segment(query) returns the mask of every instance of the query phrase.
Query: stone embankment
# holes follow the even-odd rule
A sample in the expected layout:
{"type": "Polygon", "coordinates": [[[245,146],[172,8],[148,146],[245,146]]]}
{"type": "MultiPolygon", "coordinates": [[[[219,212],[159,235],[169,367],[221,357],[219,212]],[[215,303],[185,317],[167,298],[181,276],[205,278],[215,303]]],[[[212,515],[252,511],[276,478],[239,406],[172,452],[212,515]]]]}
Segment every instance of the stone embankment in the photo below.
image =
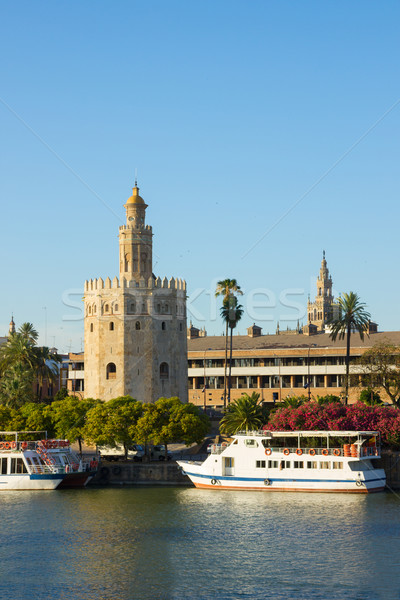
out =
{"type": "Polygon", "coordinates": [[[188,477],[182,474],[176,462],[161,462],[139,463],[128,461],[122,461],[112,462],[102,461],[99,471],[89,484],[99,486],[113,485],[192,485],[188,477]]]}

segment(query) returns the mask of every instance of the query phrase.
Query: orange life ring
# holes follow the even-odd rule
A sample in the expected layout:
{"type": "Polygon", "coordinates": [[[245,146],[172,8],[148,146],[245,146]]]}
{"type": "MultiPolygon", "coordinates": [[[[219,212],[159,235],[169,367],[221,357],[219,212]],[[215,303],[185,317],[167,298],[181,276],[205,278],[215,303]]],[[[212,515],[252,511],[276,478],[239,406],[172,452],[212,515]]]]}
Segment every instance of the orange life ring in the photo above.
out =
{"type": "Polygon", "coordinates": [[[0,450],[3,449],[4,449],[4,445],[3,442],[0,442],[0,450]]]}
{"type": "Polygon", "coordinates": [[[25,441],[21,443],[21,446],[22,450],[26,450],[26,449],[28,445],[26,441],[25,441]]]}
{"type": "Polygon", "coordinates": [[[265,454],[268,456],[271,455],[271,448],[266,448],[265,450],[265,454]]]}
{"type": "Polygon", "coordinates": [[[315,449],[311,448],[309,451],[309,453],[311,456],[315,456],[316,452],[315,449]]]}
{"type": "Polygon", "coordinates": [[[296,451],[296,453],[299,457],[300,456],[303,454],[303,450],[300,448],[299,447],[296,451]]]}
{"type": "Polygon", "coordinates": [[[287,456],[288,455],[290,454],[290,450],[287,448],[286,447],[283,451],[283,454],[287,456]]]}
{"type": "Polygon", "coordinates": [[[3,446],[5,450],[9,450],[11,446],[10,443],[11,442],[5,442],[4,441],[3,446]]]}
{"type": "Polygon", "coordinates": [[[335,449],[334,448],[333,453],[335,456],[340,456],[340,454],[341,454],[339,449],[335,449]]]}
{"type": "Polygon", "coordinates": [[[329,450],[327,449],[323,449],[321,453],[323,454],[321,455],[328,456],[329,452],[329,450]]]}
{"type": "Polygon", "coordinates": [[[12,442],[11,443],[11,448],[14,449],[15,449],[17,445],[15,441],[14,441],[12,442]]]}

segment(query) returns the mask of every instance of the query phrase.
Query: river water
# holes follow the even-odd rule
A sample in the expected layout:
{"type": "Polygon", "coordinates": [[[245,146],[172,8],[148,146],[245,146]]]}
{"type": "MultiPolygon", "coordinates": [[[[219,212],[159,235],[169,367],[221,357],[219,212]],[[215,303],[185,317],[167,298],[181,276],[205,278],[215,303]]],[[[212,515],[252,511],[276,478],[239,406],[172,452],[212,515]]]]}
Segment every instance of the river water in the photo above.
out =
{"type": "Polygon", "coordinates": [[[205,599],[338,600],[400,600],[400,498],[391,493],[368,495],[238,492],[169,487],[125,487],[37,492],[2,492],[0,496],[1,515],[0,598],[19,600],[173,600],[205,599]]]}

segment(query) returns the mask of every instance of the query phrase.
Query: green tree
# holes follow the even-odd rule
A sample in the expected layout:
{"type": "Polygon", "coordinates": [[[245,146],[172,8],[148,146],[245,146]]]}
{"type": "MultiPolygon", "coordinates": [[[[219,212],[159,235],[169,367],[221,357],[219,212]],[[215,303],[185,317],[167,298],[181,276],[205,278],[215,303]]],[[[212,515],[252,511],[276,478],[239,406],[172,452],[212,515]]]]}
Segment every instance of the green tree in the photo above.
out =
{"type": "Polygon", "coordinates": [[[34,398],[32,380],[32,372],[19,362],[6,368],[0,381],[0,401],[10,407],[17,408],[21,406],[26,402],[30,402],[34,398]]]}
{"type": "Polygon", "coordinates": [[[359,399],[362,402],[370,406],[378,405],[382,405],[383,404],[380,397],[379,393],[374,391],[372,388],[368,387],[367,388],[361,391],[359,399]]]}
{"type": "Polygon", "coordinates": [[[230,343],[229,362],[228,385],[228,403],[230,403],[231,397],[231,375],[232,363],[233,341],[233,330],[237,324],[240,320],[243,314],[243,307],[238,304],[237,298],[233,295],[229,295],[228,298],[223,301],[223,305],[220,310],[222,318],[226,323],[230,330],[230,343]]]}
{"type": "Polygon", "coordinates": [[[78,441],[80,454],[82,452],[82,442],[84,438],[84,433],[87,416],[91,409],[99,404],[100,400],[88,399],[82,399],[72,396],[59,401],[54,401],[48,409],[48,414],[50,415],[56,435],[64,439],[68,439],[72,442],[78,441]]]}
{"type": "Polygon", "coordinates": [[[280,406],[287,407],[297,408],[304,403],[308,401],[308,398],[305,396],[288,396],[288,397],[282,400],[280,404],[280,406]]]}
{"type": "Polygon", "coordinates": [[[246,392],[238,399],[234,401],[228,406],[224,416],[221,420],[220,425],[220,432],[227,435],[232,435],[240,431],[251,431],[258,430],[264,424],[265,420],[264,412],[259,400],[260,394],[253,392],[250,397],[246,392]]]}
{"type": "Polygon", "coordinates": [[[129,396],[114,398],[106,403],[98,404],[94,406],[87,412],[86,421],[83,431],[83,437],[90,443],[101,446],[105,445],[115,447],[118,445],[123,445],[126,459],[129,446],[135,441],[137,423],[143,412],[143,404],[129,396]]]}
{"type": "Polygon", "coordinates": [[[32,399],[34,382],[36,378],[39,386],[39,398],[40,398],[44,379],[55,381],[58,376],[58,364],[60,360],[57,354],[51,353],[48,348],[36,346],[38,334],[31,323],[23,323],[17,332],[10,334],[6,342],[0,349],[0,375],[2,379],[2,384],[0,390],[0,398],[11,405],[18,406],[32,399]]]}
{"type": "Polygon", "coordinates": [[[156,444],[163,444],[165,447],[165,457],[167,460],[168,452],[168,444],[180,441],[184,441],[187,446],[193,443],[200,443],[204,438],[209,429],[209,419],[197,407],[190,403],[182,403],[178,398],[175,397],[171,398],[161,398],[154,403],[145,405],[142,417],[138,420],[136,429],[137,435],[137,440],[146,444],[150,441],[156,444]]]}
{"type": "Polygon", "coordinates": [[[21,429],[25,431],[46,431],[49,438],[50,437],[54,437],[55,431],[51,413],[50,412],[48,407],[44,404],[33,402],[24,403],[19,410],[19,414],[23,422],[21,425],[21,429]]]}
{"type": "Polygon", "coordinates": [[[353,292],[343,294],[338,300],[339,308],[339,316],[331,318],[327,323],[330,328],[330,337],[334,342],[337,338],[342,339],[346,338],[346,357],[345,362],[346,366],[345,385],[345,404],[348,403],[349,375],[350,351],[350,343],[352,330],[356,330],[359,334],[362,341],[364,338],[364,334],[370,321],[370,315],[365,309],[365,304],[360,302],[358,295],[353,292]]]}
{"type": "MultiPolygon", "coordinates": [[[[215,297],[222,296],[223,298],[223,305],[228,301],[230,297],[236,294],[241,295],[243,294],[239,285],[238,284],[236,279],[225,279],[217,282],[217,285],[215,293],[215,297]]],[[[224,319],[226,327],[225,338],[225,351],[224,374],[224,407],[226,407],[227,387],[227,366],[228,344],[228,334],[229,320],[224,319]]]]}
{"type": "Polygon", "coordinates": [[[369,388],[377,388],[382,387],[390,398],[394,405],[400,408],[400,347],[394,345],[387,341],[383,341],[375,345],[364,353],[359,360],[362,370],[362,382],[369,388]]]}
{"type": "Polygon", "coordinates": [[[41,400],[44,381],[54,383],[58,380],[59,374],[59,365],[62,359],[55,353],[51,352],[48,347],[34,347],[36,359],[35,360],[34,371],[38,382],[39,390],[38,396],[41,400]]]}
{"type": "Polygon", "coordinates": [[[21,431],[24,427],[24,423],[22,419],[18,410],[14,408],[0,404],[0,429],[6,431],[21,431]]]}

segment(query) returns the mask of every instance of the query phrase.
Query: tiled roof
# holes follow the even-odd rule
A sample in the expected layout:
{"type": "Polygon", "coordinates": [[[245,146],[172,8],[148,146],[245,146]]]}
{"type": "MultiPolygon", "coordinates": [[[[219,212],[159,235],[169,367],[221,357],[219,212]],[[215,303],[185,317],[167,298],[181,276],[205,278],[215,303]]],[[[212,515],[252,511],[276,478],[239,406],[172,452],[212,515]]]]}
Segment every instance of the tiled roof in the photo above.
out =
{"type": "MultiPolygon", "coordinates": [[[[264,335],[257,337],[241,336],[233,335],[233,350],[246,350],[298,348],[303,348],[307,349],[311,346],[317,348],[346,348],[346,338],[333,342],[329,335],[325,333],[308,336],[301,334],[286,334],[283,332],[278,335],[264,335]]],[[[370,336],[365,335],[363,342],[358,333],[351,334],[351,348],[368,348],[378,343],[387,342],[400,346],[400,331],[392,332],[381,332],[370,334],[370,336]]],[[[225,350],[225,336],[209,336],[207,337],[197,338],[188,340],[188,351],[225,350]]]]}

